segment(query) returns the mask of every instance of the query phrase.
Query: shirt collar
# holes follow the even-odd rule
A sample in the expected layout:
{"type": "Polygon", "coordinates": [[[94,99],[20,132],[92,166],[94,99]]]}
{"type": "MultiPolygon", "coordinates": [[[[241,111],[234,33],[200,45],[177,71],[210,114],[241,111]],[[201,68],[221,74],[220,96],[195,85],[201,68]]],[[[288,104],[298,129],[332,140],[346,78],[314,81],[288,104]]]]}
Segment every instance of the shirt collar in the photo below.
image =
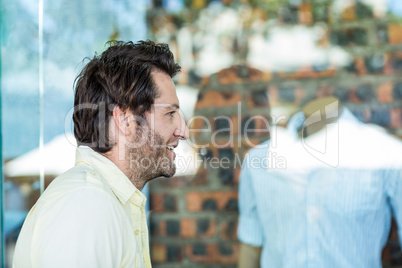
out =
{"type": "Polygon", "coordinates": [[[145,195],[138,190],[121,170],[110,160],[104,156],[96,152],[92,149],[87,146],[79,146],[76,151],[76,166],[80,161],[90,166],[100,173],[121,203],[125,204],[128,200],[135,201],[134,203],[140,206],[145,205],[146,199],[145,195]]]}
{"type": "MultiPolygon", "coordinates": [[[[286,129],[292,134],[296,137],[297,137],[297,131],[303,127],[304,122],[306,119],[304,113],[301,111],[292,116],[289,120],[286,129]]],[[[344,107],[343,106],[338,122],[346,122],[358,124],[362,124],[361,123],[352,113],[348,108],[344,107]]]]}

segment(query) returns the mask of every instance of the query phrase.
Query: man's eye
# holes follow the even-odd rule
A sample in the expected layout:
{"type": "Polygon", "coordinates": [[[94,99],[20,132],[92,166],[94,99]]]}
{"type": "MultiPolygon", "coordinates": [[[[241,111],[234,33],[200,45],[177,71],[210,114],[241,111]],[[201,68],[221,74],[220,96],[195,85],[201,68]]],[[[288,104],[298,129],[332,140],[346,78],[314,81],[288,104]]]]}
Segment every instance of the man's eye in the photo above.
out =
{"type": "Polygon", "coordinates": [[[174,111],[167,113],[169,116],[173,117],[175,112],[176,111],[174,111]]]}

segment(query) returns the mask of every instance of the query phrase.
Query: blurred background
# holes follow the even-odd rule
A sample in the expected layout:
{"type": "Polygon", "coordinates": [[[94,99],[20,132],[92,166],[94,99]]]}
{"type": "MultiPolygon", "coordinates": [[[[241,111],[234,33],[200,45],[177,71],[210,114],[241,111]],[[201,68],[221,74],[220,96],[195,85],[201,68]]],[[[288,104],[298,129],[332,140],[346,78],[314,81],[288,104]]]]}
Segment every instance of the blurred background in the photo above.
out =
{"type": "MultiPolygon", "coordinates": [[[[244,142],[244,130],[250,123],[255,131],[247,134],[257,144],[268,139],[265,122],[286,126],[287,120],[307,102],[317,97],[336,96],[360,121],[380,126],[391,135],[402,140],[402,1],[397,0],[112,0],[15,0],[1,3],[1,120],[2,162],[1,251],[3,267],[10,267],[15,242],[26,215],[46,186],[59,174],[73,166],[75,154],[75,141],[72,134],[73,85],[75,77],[84,65],[83,59],[103,50],[106,41],[150,39],[168,44],[182,67],[182,73],[175,78],[182,111],[191,129],[203,129],[203,122],[193,116],[203,116],[211,119],[212,127],[211,132],[218,131],[215,145],[210,144],[211,134],[194,132],[189,142],[181,144],[177,155],[187,157],[175,178],[154,180],[145,191],[149,201],[152,263],[157,267],[236,267],[239,249],[236,234],[238,210],[237,201],[240,166],[235,161],[236,156],[243,157],[251,145],[244,142]],[[204,163],[212,157],[233,159],[229,168],[212,168],[204,163]],[[233,135],[235,146],[221,148],[218,144],[226,144],[233,135]],[[228,116],[235,124],[231,126],[227,120],[215,119],[216,115],[228,116]],[[192,143],[202,148],[195,149],[192,143]]],[[[389,240],[383,252],[384,267],[397,267],[402,264],[402,255],[394,223],[389,240]]]]}

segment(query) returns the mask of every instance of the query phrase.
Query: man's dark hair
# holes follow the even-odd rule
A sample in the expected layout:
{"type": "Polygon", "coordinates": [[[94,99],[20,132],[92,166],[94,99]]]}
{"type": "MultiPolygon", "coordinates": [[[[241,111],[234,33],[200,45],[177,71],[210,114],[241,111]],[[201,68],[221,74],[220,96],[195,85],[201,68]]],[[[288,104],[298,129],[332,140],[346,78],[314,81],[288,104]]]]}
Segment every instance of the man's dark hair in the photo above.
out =
{"type": "Polygon", "coordinates": [[[181,70],[180,66],[174,61],[174,57],[167,44],[158,44],[148,40],[135,43],[131,42],[113,41],[106,42],[108,47],[100,56],[96,54],[86,65],[75,80],[75,94],[73,119],[74,125],[74,134],[78,145],[86,145],[98,152],[104,153],[110,150],[114,144],[109,138],[109,124],[113,109],[116,105],[123,110],[130,109],[134,115],[144,117],[146,112],[150,110],[159,94],[152,76],[150,72],[157,71],[164,72],[172,78],[181,70]]]}

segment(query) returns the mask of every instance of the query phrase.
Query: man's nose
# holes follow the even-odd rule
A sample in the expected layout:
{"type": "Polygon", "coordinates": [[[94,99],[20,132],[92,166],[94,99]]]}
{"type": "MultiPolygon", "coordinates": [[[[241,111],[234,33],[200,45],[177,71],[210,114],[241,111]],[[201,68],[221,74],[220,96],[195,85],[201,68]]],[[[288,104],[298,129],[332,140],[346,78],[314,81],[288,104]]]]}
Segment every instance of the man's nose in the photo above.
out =
{"type": "Polygon", "coordinates": [[[185,121],[184,119],[180,114],[180,120],[178,128],[175,130],[174,135],[179,137],[180,139],[185,140],[189,138],[189,130],[185,121]]]}

